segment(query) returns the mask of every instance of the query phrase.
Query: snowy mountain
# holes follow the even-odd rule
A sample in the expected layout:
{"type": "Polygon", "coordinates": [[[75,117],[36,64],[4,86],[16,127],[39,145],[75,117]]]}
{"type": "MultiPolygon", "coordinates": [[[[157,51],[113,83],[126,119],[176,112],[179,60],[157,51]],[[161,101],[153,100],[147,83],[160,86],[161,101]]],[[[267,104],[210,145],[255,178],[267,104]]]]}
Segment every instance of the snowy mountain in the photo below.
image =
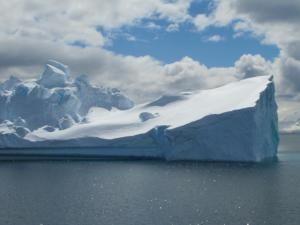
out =
{"type": "Polygon", "coordinates": [[[192,93],[188,92],[170,96],[163,96],[151,102],[135,106],[127,97],[115,89],[101,89],[93,87],[84,75],[72,80],[67,67],[54,61],[49,61],[41,78],[35,82],[18,84],[9,94],[2,92],[0,100],[0,117],[3,121],[0,127],[0,147],[5,148],[2,152],[10,152],[14,150],[8,148],[32,148],[23,150],[25,153],[98,155],[103,156],[123,156],[156,157],[171,160],[215,160],[238,161],[259,161],[276,156],[278,143],[277,107],[274,96],[274,85],[272,79],[268,76],[264,76],[247,79],[236,82],[214,89],[200,91],[192,93]],[[41,150],[37,148],[46,148],[41,150]]]}

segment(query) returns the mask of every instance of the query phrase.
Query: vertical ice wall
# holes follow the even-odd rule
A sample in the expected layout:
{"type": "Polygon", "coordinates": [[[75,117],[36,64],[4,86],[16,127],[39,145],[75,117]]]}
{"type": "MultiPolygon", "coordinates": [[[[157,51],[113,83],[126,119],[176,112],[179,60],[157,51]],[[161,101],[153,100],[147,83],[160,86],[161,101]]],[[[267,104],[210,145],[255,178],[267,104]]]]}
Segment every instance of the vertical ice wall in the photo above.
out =
{"type": "Polygon", "coordinates": [[[169,160],[211,160],[216,161],[220,160],[231,161],[259,161],[276,156],[279,141],[278,128],[277,106],[274,93],[274,84],[272,81],[261,94],[259,99],[254,107],[245,108],[216,115],[210,115],[195,122],[190,123],[185,126],[170,130],[166,129],[164,135],[169,141],[168,146],[164,145],[165,151],[165,157],[169,160]]]}

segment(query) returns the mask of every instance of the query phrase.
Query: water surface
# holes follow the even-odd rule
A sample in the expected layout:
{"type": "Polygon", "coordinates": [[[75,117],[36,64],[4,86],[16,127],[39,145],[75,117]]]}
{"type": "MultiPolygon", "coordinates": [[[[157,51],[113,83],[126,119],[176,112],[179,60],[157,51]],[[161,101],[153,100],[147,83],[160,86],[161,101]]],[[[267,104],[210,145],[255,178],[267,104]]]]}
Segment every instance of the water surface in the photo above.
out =
{"type": "Polygon", "coordinates": [[[94,225],[98,224],[109,225],[113,224],[120,225],[194,225],[201,224],[222,225],[226,224],[239,225],[247,224],[259,225],[263,224],[274,225],[300,225],[300,150],[297,144],[300,136],[290,137],[284,137],[278,161],[261,164],[241,164],[186,162],[179,162],[167,163],[163,161],[147,160],[58,161],[1,161],[0,166],[0,224],[11,225],[94,225]]]}

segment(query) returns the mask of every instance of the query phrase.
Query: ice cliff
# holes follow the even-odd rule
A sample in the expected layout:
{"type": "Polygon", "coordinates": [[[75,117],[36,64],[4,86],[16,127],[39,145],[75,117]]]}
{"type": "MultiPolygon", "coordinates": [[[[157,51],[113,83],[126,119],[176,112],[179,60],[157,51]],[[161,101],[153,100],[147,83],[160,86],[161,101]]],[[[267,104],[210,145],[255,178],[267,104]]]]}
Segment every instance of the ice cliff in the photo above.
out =
{"type": "Polygon", "coordinates": [[[148,157],[163,158],[169,160],[202,160],[225,161],[259,161],[276,156],[278,143],[278,128],[277,107],[274,96],[274,84],[271,77],[263,76],[242,80],[214,89],[197,91],[197,92],[163,96],[151,102],[135,106],[132,101],[117,89],[98,88],[91,85],[85,75],[73,79],[67,66],[55,61],[49,61],[41,78],[35,81],[23,82],[14,77],[0,85],[1,94],[0,99],[0,143],[1,151],[7,153],[16,151],[31,154],[71,154],[109,156],[148,157]]]}

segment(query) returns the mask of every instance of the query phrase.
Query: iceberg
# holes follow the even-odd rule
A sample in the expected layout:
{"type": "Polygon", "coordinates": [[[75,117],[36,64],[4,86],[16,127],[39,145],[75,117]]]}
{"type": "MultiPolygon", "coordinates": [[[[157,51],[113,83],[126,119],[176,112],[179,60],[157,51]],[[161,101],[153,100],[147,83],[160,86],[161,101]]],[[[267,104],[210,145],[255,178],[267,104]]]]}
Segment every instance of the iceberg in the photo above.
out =
{"type": "Polygon", "coordinates": [[[69,71],[68,67],[58,62],[53,60],[49,60],[48,64],[45,65],[45,69],[39,81],[36,82],[48,88],[55,87],[65,87],[69,80],[69,71]]]}
{"type": "Polygon", "coordinates": [[[86,77],[82,75],[73,80],[68,67],[54,60],[49,60],[45,67],[40,79],[36,80],[23,82],[14,77],[11,77],[0,85],[0,122],[6,120],[18,123],[22,121],[26,123],[26,127],[32,131],[45,126],[56,127],[62,129],[66,129],[73,125],[82,121],[91,107],[103,107],[109,109],[116,108],[124,110],[134,107],[134,103],[126,96],[116,89],[102,88],[95,87],[89,83],[86,77]]]}
{"type": "Polygon", "coordinates": [[[73,80],[67,67],[55,61],[51,61],[47,65],[41,79],[35,82],[20,82],[9,94],[2,92],[0,96],[0,153],[10,153],[15,151],[30,154],[78,155],[112,157],[146,157],[170,160],[232,161],[251,162],[257,162],[276,157],[279,140],[277,108],[273,78],[269,76],[261,76],[238,81],[213,89],[181,93],[174,95],[165,95],[153,101],[137,105],[119,90],[114,88],[93,87],[86,76],[80,76],[73,80]],[[49,82],[45,83],[46,77],[49,82]]]}

